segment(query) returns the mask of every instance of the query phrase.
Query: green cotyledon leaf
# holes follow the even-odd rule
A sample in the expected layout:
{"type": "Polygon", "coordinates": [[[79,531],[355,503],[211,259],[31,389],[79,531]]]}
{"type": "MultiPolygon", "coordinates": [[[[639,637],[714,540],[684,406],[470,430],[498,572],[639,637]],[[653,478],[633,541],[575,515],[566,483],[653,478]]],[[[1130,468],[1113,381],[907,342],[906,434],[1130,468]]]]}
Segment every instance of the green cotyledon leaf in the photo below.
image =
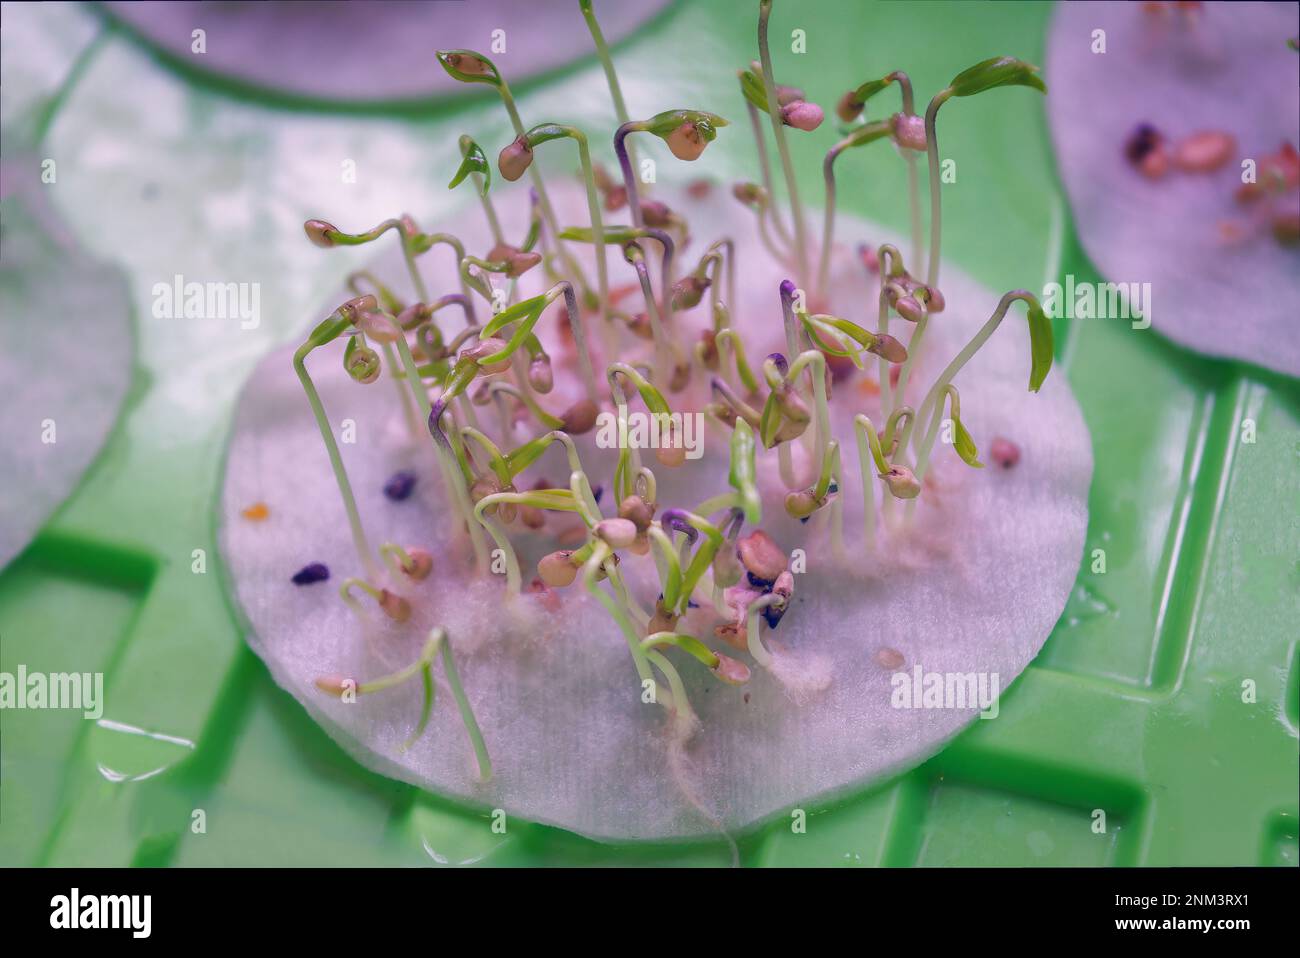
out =
{"type": "Polygon", "coordinates": [[[1006,86],[1027,86],[1046,94],[1046,87],[1039,74],[1036,66],[1012,57],[1002,56],[985,60],[959,73],[949,85],[952,95],[964,97],[974,95],[994,88],[1006,86]]]}
{"type": "Polygon", "coordinates": [[[491,166],[480,146],[474,141],[466,137],[463,141],[463,147],[464,153],[462,161],[455,175],[448,185],[448,189],[453,189],[466,179],[471,173],[479,173],[484,177],[479,189],[481,197],[487,195],[491,180],[491,166]]]}
{"type": "Polygon", "coordinates": [[[1029,385],[1029,391],[1037,392],[1050,371],[1053,361],[1054,345],[1052,324],[1040,305],[1036,303],[1030,306],[1028,312],[1028,321],[1031,340],[1031,369],[1029,385]]]}

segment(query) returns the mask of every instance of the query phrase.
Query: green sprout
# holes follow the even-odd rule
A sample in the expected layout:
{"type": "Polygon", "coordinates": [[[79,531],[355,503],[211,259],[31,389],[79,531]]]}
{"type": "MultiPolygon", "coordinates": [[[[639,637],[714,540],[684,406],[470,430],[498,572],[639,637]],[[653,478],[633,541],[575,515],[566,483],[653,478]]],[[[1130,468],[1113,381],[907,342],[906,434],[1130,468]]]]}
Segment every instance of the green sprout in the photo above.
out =
{"type": "Polygon", "coordinates": [[[507,180],[517,180],[532,162],[533,151],[541,144],[555,139],[570,138],[576,143],[587,196],[591,228],[595,245],[599,300],[607,322],[609,296],[604,231],[598,195],[586,136],[575,127],[552,123],[537,126],[523,134],[501,152],[498,165],[507,180]]]}
{"type": "MultiPolygon", "coordinates": [[[[496,90],[501,99],[517,137],[525,136],[526,132],[507,82],[492,61],[477,52],[466,50],[436,51],[436,57],[447,73],[459,82],[488,84],[496,90]]],[[[558,223],[540,171],[534,166],[531,171],[532,180],[542,215],[553,237],[559,235],[558,223]]],[[[591,300],[591,292],[579,266],[561,243],[557,243],[559,254],[567,271],[574,277],[575,284],[584,291],[584,300],[591,300]]]]}
{"type": "Polygon", "coordinates": [[[423,688],[423,699],[420,716],[412,734],[400,747],[405,752],[423,735],[434,707],[436,687],[432,672],[433,661],[441,657],[447,682],[455,700],[475,754],[481,780],[487,782],[492,776],[492,767],[484,739],[460,680],[446,629],[436,626],[430,632],[419,658],[410,666],[392,674],[363,683],[341,676],[322,676],[316,680],[317,689],[346,700],[349,693],[356,695],[369,695],[400,686],[419,674],[423,688]]]}
{"type": "MultiPolygon", "coordinates": [[[[1032,392],[1037,392],[1050,371],[1053,359],[1053,340],[1051,323],[1035,295],[1024,290],[1014,290],[1003,295],[991,316],[970,341],[949,364],[936,380],[917,411],[917,422],[924,422],[931,416],[929,429],[917,452],[915,472],[918,480],[923,480],[940,421],[936,408],[952,379],[998,328],[1014,302],[1019,301],[1026,303],[1031,347],[1031,365],[1028,388],[1032,392]]],[[[910,423],[904,435],[903,445],[912,430],[910,423]]]]}
{"type": "Polygon", "coordinates": [[[939,160],[936,126],[937,113],[944,103],[953,96],[964,97],[975,95],[991,89],[1008,86],[1025,86],[1046,94],[1046,87],[1038,74],[1038,68],[1015,58],[1003,56],[985,60],[958,74],[949,85],[934,96],[927,108],[924,123],[930,185],[930,244],[926,285],[933,287],[938,286],[941,237],[941,208],[939,160]]]}
{"type": "Polygon", "coordinates": [[[702,111],[677,109],[663,112],[645,121],[624,121],[615,133],[614,146],[619,161],[633,221],[638,228],[646,224],[638,195],[636,181],[626,139],[632,132],[645,132],[662,138],[676,158],[686,161],[692,161],[698,158],[709,143],[715,139],[719,128],[728,125],[726,120],[714,114],[702,111]]]}
{"type": "Polygon", "coordinates": [[[775,83],[768,41],[769,20],[772,8],[772,0],[759,0],[758,41],[765,102],[771,122],[773,137],[778,149],[789,198],[794,229],[793,237],[795,260],[801,280],[806,282],[808,266],[805,228],[802,207],[799,199],[793,166],[784,133],[785,124],[782,116],[777,87],[775,83]]]}

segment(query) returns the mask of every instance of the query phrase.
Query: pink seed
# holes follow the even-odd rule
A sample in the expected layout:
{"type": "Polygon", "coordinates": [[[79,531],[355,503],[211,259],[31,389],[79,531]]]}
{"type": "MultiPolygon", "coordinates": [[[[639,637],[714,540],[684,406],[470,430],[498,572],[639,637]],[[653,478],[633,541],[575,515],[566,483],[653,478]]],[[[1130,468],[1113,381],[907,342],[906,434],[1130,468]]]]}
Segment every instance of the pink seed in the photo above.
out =
{"type": "Polygon", "coordinates": [[[1146,154],[1139,163],[1139,170],[1146,177],[1152,179],[1158,179],[1164,176],[1168,170],[1169,160],[1163,149],[1156,149],[1146,154]]]}
{"type": "Polygon", "coordinates": [[[1202,131],[1191,135],[1179,142],[1174,151],[1173,160],[1176,167],[1189,172],[1209,172],[1219,168],[1229,161],[1236,147],[1235,139],[1231,135],[1217,131],[1202,131]]]}
{"type": "Polygon", "coordinates": [[[904,665],[905,661],[904,657],[900,651],[890,647],[883,647],[876,650],[874,657],[875,662],[884,669],[895,670],[900,668],[904,665]]]}
{"type": "Polygon", "coordinates": [[[989,455],[993,462],[1005,469],[1011,468],[1017,464],[1020,458],[1020,448],[1014,443],[1002,437],[995,437],[992,442],[989,455]]]}

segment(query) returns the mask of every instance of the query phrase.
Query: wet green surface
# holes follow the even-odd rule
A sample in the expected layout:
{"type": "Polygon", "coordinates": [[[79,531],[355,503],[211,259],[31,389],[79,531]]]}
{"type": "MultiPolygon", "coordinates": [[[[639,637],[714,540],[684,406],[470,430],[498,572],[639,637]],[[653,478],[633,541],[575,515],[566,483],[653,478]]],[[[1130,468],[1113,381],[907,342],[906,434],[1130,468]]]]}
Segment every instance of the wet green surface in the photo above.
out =
{"type": "MultiPolygon", "coordinates": [[[[446,192],[459,132],[498,146],[509,137],[500,107],[483,97],[394,117],[284,107],[269,97],[240,98],[175,71],[80,8],[4,7],[5,134],[45,130],[39,153],[59,162],[53,200],[82,242],[130,276],[141,336],[136,383],[119,429],[81,487],[26,554],[0,577],[0,669],[106,671],[106,721],[97,725],[63,712],[4,712],[0,860],[6,864],[728,864],[725,845],[611,847],[519,821],[494,835],[487,817],[361,770],[278,688],[242,641],[226,600],[213,535],[213,511],[232,400],[257,358],[311,321],[343,272],[367,254],[324,255],[301,239],[301,221],[322,214],[343,225],[368,225],[406,209],[431,224],[462,200],[446,192]],[[191,279],[261,283],[261,325],[249,331],[229,322],[153,319],[152,286],[179,273],[191,279]],[[357,182],[341,183],[343,161],[356,162],[357,182]],[[207,572],[192,572],[194,549],[206,551],[207,572]],[[190,828],[201,809],[207,831],[190,828]]],[[[1088,547],[1075,595],[1041,655],[1004,697],[999,718],[976,725],[921,769],[830,807],[809,807],[805,833],[783,820],[739,840],[745,865],[1297,864],[1297,615],[1300,611],[1300,398],[1296,385],[1242,366],[1197,358],[1119,320],[1058,327],[1058,348],[1092,433],[1096,463],[1088,547]],[[1105,550],[1105,573],[1093,573],[1092,549],[1105,550]]],[[[1031,286],[1066,272],[1094,280],[1062,214],[1040,101],[1024,91],[1005,91],[947,109],[942,149],[959,161],[958,183],[945,188],[945,247],[953,260],[993,287],[1031,286]]],[[[1049,7],[1027,4],[781,4],[773,32],[807,31],[807,59],[776,46],[777,74],[829,107],[844,88],[900,65],[928,92],[970,63],[999,52],[1039,58],[1049,7]]],[[[615,53],[633,115],[692,105],[744,119],[732,72],[753,56],[753,3],[683,3],[615,53]]],[[[612,130],[607,94],[594,60],[539,84],[515,83],[526,122],[554,118],[612,130]]],[[[885,151],[862,151],[841,181],[842,206],[902,229],[908,216],[899,163],[885,151]]],[[[690,173],[752,178],[747,131],[737,123],[690,173]]],[[[793,137],[805,200],[820,198],[820,156],[831,136],[793,137]]]]}

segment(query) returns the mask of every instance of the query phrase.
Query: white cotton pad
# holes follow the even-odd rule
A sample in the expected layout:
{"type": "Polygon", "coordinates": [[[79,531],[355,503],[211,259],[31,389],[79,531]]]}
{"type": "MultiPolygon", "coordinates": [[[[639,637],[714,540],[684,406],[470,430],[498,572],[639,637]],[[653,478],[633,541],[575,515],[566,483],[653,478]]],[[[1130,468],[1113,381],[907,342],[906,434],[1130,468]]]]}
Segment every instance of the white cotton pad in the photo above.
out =
{"type": "MultiPolygon", "coordinates": [[[[176,60],[216,77],[284,94],[351,103],[424,100],[433,95],[445,95],[461,87],[440,69],[429,69],[434,49],[477,48],[490,55],[512,85],[591,55],[591,39],[578,5],[537,3],[532,0],[478,0],[448,3],[412,3],[407,0],[367,0],[363,3],[217,3],[183,0],[151,5],[109,0],[103,4],[110,14],[176,60]],[[505,52],[493,51],[499,33],[504,40],[522,38],[518,44],[504,42],[505,52]],[[194,30],[204,30],[205,49],[196,52],[194,30]]],[[[604,4],[598,10],[606,42],[612,45],[623,40],[663,11],[668,0],[642,0],[635,4],[604,4]]]]}
{"type": "Polygon", "coordinates": [[[1300,58],[1286,43],[1297,34],[1298,6],[1294,3],[1207,3],[1191,17],[1168,9],[1153,15],[1140,3],[1065,3],[1058,6],[1049,35],[1046,66],[1047,106],[1055,148],[1080,239],[1090,259],[1109,282],[1150,284],[1150,327],[1196,352],[1248,361],[1293,376],[1300,375],[1300,337],[1296,331],[1296,305],[1300,300],[1300,248],[1282,246],[1233,196],[1242,182],[1242,161],[1273,155],[1286,142],[1300,148],[1300,58]],[[1124,145],[1131,132],[1142,122],[1154,126],[1171,145],[1199,131],[1223,131],[1236,139],[1232,160],[1212,174],[1172,171],[1156,181],[1143,176],[1124,156],[1124,145]],[[1105,53],[1093,53],[1097,30],[1104,31],[1105,53]],[[1220,227],[1230,223],[1243,234],[1230,239],[1220,227]]]}
{"type": "Polygon", "coordinates": [[[124,279],[113,267],[93,259],[77,248],[49,205],[40,182],[41,161],[35,156],[18,156],[4,163],[0,193],[0,379],[6,393],[0,408],[0,476],[4,477],[4,494],[0,499],[0,569],[18,555],[75,487],[104,444],[118,416],[131,379],[133,348],[129,293],[124,279]]]}
{"type": "MultiPolygon", "coordinates": [[[[381,618],[372,605],[361,620],[340,601],[335,589],[359,568],[324,450],[285,348],[267,357],[245,387],[235,419],[221,504],[221,549],[253,646],[280,683],[359,761],[371,769],[474,804],[604,839],[664,839],[738,830],[795,805],[851,790],[921,762],[976,717],[976,709],[894,709],[890,671],[876,661],[882,648],[901,652],[906,673],[982,673],[1005,689],[1040,649],[1065,605],[1083,549],[1092,461],[1087,430],[1063,375],[1054,373],[1037,396],[1027,391],[1030,357],[1027,324],[1019,307],[959,377],[964,421],[985,449],[996,435],[1015,440],[1023,454],[1014,469],[970,470],[943,446],[913,534],[882,539],[884,561],[863,559],[860,484],[850,416],[880,410],[858,377],[840,386],[833,401],[835,430],[845,452],[845,557],[835,557],[821,514],[805,526],[785,517],[778,495],[765,496],[763,526],[785,550],[805,549],[808,571],[798,575],[792,607],[768,641],[780,644],[783,676],[806,688],[796,695],[761,667],[745,687],[725,686],[679,650],[667,653],[684,678],[701,726],[676,762],[663,708],[646,704],[625,642],[614,623],[578,584],[560,591],[555,612],[530,594],[508,603],[502,577],[480,578],[440,555],[436,576],[404,591],[417,609],[403,627],[381,618]],[[373,678],[414,661],[430,626],[446,626],[495,767],[493,780],[480,785],[465,729],[443,682],[431,726],[409,751],[400,750],[419,713],[419,683],[345,703],[314,688],[313,679],[330,673],[373,678]],[[296,587],[289,577],[311,561],[329,565],[330,582],[296,587]],[[261,500],[270,518],[252,523],[240,511],[261,500]]],[[[444,498],[428,442],[407,442],[390,380],[360,387],[345,376],[338,343],[308,361],[335,429],[352,419],[356,441],[341,448],[373,544],[390,539],[438,549],[448,530],[444,498]],[[400,467],[418,471],[417,491],[405,502],[388,501],[380,489],[400,467]]],[[[714,237],[736,239],[740,284],[734,312],[755,364],[783,342],[778,286],[785,273],[761,248],[748,213],[720,189],[701,203],[663,189],[655,195],[688,214],[698,237],[691,245],[691,263],[714,237]]],[[[988,317],[999,297],[951,269],[941,280],[949,308],[934,320],[921,379],[927,384],[988,317]]],[[[703,458],[670,471],[645,454],[660,481],[660,507],[692,507],[727,488],[727,434],[716,428],[706,435],[703,458]]],[[[845,216],[838,232],[846,243],[833,265],[834,308],[874,329],[874,285],[846,249],[851,243],[890,239],[881,229],[845,216]]],[[[607,490],[602,505],[611,516],[612,451],[595,449],[590,434],[580,444],[584,467],[607,490]]],[[[645,608],[657,592],[651,559],[627,555],[621,566],[645,608]]],[[[558,547],[552,536],[566,520],[549,518],[546,534],[514,533],[524,563],[558,547]]],[[[564,224],[585,223],[584,198],[554,181],[552,190],[564,224]]],[[[522,235],[522,191],[499,195],[508,237],[522,235]]],[[[712,638],[713,619],[700,609],[680,623],[720,650],[748,659],[712,638]]],[[[524,476],[565,482],[564,458],[554,449],[524,476]]],[[[434,291],[456,288],[448,263],[422,264],[434,291]]],[[[471,251],[489,246],[485,233],[466,216],[456,223],[471,251]]],[[[708,300],[679,319],[682,343],[693,342],[708,300]]],[[[402,287],[400,257],[391,249],[374,267],[402,287]]],[[[758,455],[762,485],[775,487],[775,451],[758,455]]],[[[537,330],[557,356],[559,347],[549,313],[537,330]]],[[[613,282],[625,284],[631,271],[611,253],[613,282]]]]}

